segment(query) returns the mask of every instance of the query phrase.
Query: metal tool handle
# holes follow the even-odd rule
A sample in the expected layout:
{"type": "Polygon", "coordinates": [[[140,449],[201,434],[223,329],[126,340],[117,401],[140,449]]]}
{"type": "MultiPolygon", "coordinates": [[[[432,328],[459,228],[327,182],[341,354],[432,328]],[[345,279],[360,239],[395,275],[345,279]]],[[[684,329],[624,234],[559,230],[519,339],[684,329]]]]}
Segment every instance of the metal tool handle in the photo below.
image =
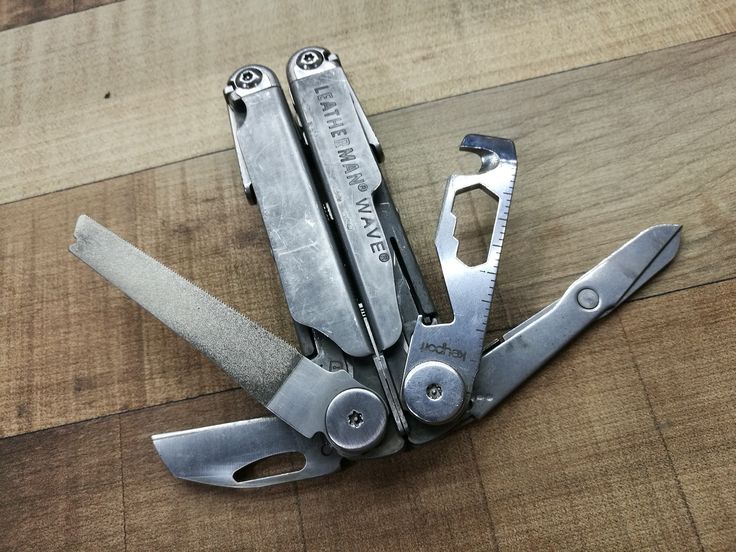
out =
{"type": "Polygon", "coordinates": [[[326,217],[282,91],[273,72],[264,66],[250,65],[237,70],[230,78],[224,90],[239,162],[246,191],[253,202],[257,199],[291,315],[296,322],[314,329],[329,337],[348,353],[357,356],[370,354],[371,346],[360,316],[347,275],[326,217]]]}
{"type": "Polygon", "coordinates": [[[373,195],[383,182],[377,156],[380,147],[336,55],[323,48],[309,46],[293,55],[287,66],[290,89],[301,124],[343,245],[343,250],[378,349],[383,350],[396,343],[401,333],[402,326],[394,282],[391,249],[376,208],[373,195]]]}
{"type": "Polygon", "coordinates": [[[408,429],[396,386],[384,357],[384,351],[398,342],[403,328],[395,277],[397,259],[383,224],[386,212],[380,213],[375,202],[379,189],[384,188],[382,175],[379,167],[380,147],[337,56],[321,47],[308,47],[295,53],[287,65],[290,89],[294,102],[324,195],[328,200],[340,238],[344,258],[350,270],[373,349],[374,364],[398,431],[403,435],[408,429]]]}

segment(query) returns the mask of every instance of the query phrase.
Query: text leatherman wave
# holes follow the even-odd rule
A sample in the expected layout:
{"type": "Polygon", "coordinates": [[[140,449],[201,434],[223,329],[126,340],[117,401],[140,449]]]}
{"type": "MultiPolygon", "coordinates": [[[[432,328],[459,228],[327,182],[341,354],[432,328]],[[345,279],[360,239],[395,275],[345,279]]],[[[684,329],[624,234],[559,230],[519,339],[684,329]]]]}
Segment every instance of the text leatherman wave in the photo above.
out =
{"type": "Polygon", "coordinates": [[[301,352],[143,253],[87,216],[78,218],[71,252],[217,364],[274,415],[267,417],[153,436],[153,443],[174,476],[198,482],[229,487],[257,487],[323,475],[339,470],[345,461],[386,456],[435,439],[484,416],[589,325],[610,312],[670,263],[679,248],[680,225],[668,224],[647,228],[573,283],[560,298],[483,350],[483,345],[516,174],[516,150],[510,140],[470,134],[463,139],[460,148],[477,154],[482,162],[478,174],[450,176],[442,203],[435,243],[453,313],[452,321],[439,321],[380,169],[382,149],[335,54],[312,46],[298,51],[287,64],[289,87],[300,126],[295,124],[280,84],[271,70],[258,64],[240,68],[230,77],[224,91],[242,178],[248,199],[259,207],[299,342],[301,352]],[[477,266],[466,266],[457,256],[455,197],[472,189],[482,189],[499,201],[486,260],[477,266]],[[260,477],[243,476],[255,462],[288,453],[301,453],[305,461],[302,469],[260,477]]]}

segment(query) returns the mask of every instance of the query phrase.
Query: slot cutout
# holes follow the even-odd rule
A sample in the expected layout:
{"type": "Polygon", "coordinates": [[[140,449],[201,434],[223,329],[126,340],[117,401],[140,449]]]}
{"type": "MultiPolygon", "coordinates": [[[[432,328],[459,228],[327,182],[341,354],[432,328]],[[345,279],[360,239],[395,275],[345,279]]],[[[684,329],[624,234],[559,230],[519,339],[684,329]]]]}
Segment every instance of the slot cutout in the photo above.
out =
{"type": "Polygon", "coordinates": [[[452,211],[457,219],[454,235],[458,242],[457,258],[469,267],[479,266],[487,260],[498,204],[498,199],[479,185],[476,187],[464,190],[455,195],[452,211]]]}
{"type": "Polygon", "coordinates": [[[233,479],[238,483],[260,479],[267,477],[300,471],[306,464],[306,459],[304,455],[298,452],[288,452],[274,455],[258,460],[239,469],[233,473],[233,479]]]}

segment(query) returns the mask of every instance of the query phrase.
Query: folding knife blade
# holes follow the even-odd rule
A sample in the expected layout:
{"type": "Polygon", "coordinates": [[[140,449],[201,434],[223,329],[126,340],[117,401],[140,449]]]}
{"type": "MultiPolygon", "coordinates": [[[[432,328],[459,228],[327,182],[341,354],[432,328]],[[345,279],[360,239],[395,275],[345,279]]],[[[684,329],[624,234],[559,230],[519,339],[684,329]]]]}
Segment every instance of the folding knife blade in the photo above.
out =
{"type": "Polygon", "coordinates": [[[341,417],[335,418],[336,425],[330,429],[328,411],[340,413],[342,409],[350,409],[355,399],[365,405],[370,423],[362,425],[351,434],[353,440],[341,448],[367,449],[382,437],[386,422],[385,406],[379,397],[344,371],[328,372],[309,360],[284,341],[234,310],[136,248],[84,214],[78,219],[75,231],[76,241],[69,250],[103,277],[218,365],[270,411],[307,438],[321,432],[333,439],[348,424],[341,417]],[[363,428],[371,433],[367,437],[363,428]]]}
{"type": "Polygon", "coordinates": [[[468,414],[477,419],[486,415],[589,325],[608,314],[671,262],[679,249],[681,225],[673,224],[652,226],[639,234],[574,282],[559,299],[504,335],[502,339],[482,357],[480,369],[475,382],[473,400],[468,414]]]}
{"type": "Polygon", "coordinates": [[[266,417],[151,436],[153,442],[162,460],[173,475],[182,479],[212,485],[239,488],[253,488],[311,478],[335,472],[341,468],[342,457],[318,435],[307,439],[276,418],[266,417]],[[260,477],[251,477],[247,469],[261,461],[291,453],[302,454],[305,463],[302,468],[260,477]]]}

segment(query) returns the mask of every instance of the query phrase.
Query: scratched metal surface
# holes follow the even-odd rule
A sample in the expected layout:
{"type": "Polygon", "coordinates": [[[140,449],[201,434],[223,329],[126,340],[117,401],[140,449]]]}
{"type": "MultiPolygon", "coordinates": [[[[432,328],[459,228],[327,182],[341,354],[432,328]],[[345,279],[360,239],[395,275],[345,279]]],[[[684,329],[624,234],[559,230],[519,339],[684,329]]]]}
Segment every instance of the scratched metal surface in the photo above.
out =
{"type": "MultiPolygon", "coordinates": [[[[734,8],[729,3],[639,2],[583,2],[575,7],[447,4],[431,10],[387,2],[382,10],[357,4],[349,10],[351,32],[329,2],[286,23],[283,2],[238,7],[271,22],[271,32],[241,49],[222,39],[222,27],[241,29],[246,18],[227,4],[125,2],[71,14],[85,3],[41,3],[29,17],[11,1],[0,8],[0,27],[55,17],[0,33],[4,101],[0,235],[0,549],[281,549],[732,550],[736,544],[736,376],[736,293],[735,70],[734,8]],[[455,150],[463,134],[470,131],[513,137],[521,161],[490,327],[497,330],[514,325],[557,296],[569,282],[639,230],[660,221],[684,224],[683,247],[676,261],[620,311],[592,329],[488,419],[442,441],[397,457],[361,464],[326,479],[243,493],[186,484],[169,476],[150,443],[151,434],[264,415],[263,410],[209,363],[67,253],[77,215],[85,212],[291,343],[295,342],[258,213],[245,202],[220,94],[223,81],[248,50],[279,70],[296,47],[319,41],[339,52],[385,146],[387,180],[434,295],[442,292],[432,239],[446,175],[478,168],[455,150]],[[173,67],[192,78],[178,83],[191,93],[168,95],[173,79],[160,77],[173,67]],[[456,63],[448,74],[437,65],[448,54],[456,63]],[[488,33],[475,33],[480,13],[488,23],[488,33]],[[48,95],[48,86],[63,86],[64,94],[48,95]]],[[[484,250],[482,227],[488,207],[469,204],[460,238],[472,252],[484,250]]]]}

